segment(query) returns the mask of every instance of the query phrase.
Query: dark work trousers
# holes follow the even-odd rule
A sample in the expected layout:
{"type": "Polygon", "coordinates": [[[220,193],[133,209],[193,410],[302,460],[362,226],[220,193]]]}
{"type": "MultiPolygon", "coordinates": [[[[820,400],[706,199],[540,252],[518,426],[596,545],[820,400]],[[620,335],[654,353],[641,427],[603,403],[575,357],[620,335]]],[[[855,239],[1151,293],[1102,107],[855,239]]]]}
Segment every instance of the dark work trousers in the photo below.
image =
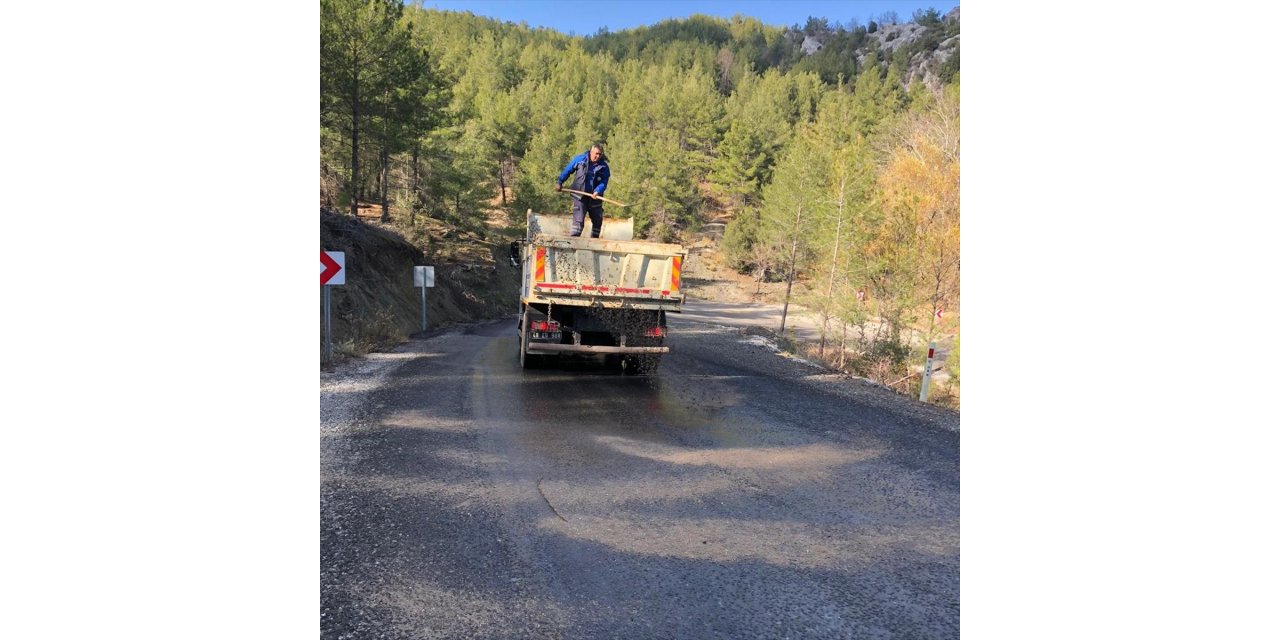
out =
{"type": "Polygon", "coordinates": [[[573,218],[571,236],[577,237],[581,236],[584,224],[585,215],[589,213],[592,223],[591,238],[600,238],[603,222],[603,209],[601,200],[585,197],[579,198],[573,198],[573,218]]]}

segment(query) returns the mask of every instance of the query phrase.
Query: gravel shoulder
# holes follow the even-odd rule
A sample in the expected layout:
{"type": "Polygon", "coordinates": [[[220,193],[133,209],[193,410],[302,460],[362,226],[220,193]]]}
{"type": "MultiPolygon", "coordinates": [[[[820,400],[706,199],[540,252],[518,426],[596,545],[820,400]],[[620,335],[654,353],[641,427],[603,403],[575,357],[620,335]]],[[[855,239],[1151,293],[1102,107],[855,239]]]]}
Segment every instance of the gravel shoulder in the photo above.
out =
{"type": "Polygon", "coordinates": [[[914,419],[944,429],[958,432],[960,428],[960,415],[957,411],[917,401],[868,379],[832,371],[820,365],[782,351],[770,337],[773,333],[760,322],[761,317],[768,318],[768,312],[733,313],[738,307],[721,303],[714,306],[698,306],[694,314],[672,314],[669,318],[669,325],[687,330],[708,327],[731,330],[707,332],[707,339],[723,348],[726,335],[737,335],[732,339],[750,347],[748,351],[751,356],[742,363],[763,374],[795,381],[844,398],[910,416],[914,419]],[[728,308],[731,313],[723,313],[720,308],[728,308]]]}

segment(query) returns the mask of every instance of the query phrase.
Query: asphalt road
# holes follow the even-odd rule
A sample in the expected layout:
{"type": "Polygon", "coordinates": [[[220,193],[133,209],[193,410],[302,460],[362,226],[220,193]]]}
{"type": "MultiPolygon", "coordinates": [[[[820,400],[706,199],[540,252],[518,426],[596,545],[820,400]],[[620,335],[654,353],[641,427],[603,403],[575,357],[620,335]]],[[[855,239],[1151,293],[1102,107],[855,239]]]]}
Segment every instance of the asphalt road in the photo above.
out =
{"type": "Polygon", "coordinates": [[[673,318],[669,342],[672,350],[652,377],[621,376],[590,360],[533,372],[519,369],[513,319],[417,340],[347,371],[324,375],[321,384],[321,629],[323,638],[947,638],[959,636],[959,415],[786,358],[737,329],[673,318]]]}

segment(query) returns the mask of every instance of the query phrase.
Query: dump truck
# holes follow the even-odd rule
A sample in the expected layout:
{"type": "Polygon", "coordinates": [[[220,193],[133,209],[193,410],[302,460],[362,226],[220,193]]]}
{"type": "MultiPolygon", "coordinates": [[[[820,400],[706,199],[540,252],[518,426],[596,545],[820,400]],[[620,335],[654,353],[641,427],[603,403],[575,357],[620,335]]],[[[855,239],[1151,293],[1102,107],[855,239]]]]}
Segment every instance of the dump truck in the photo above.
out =
{"type": "Polygon", "coordinates": [[[520,363],[523,368],[542,366],[561,356],[581,355],[598,357],[602,354],[606,365],[627,373],[649,373],[656,369],[662,355],[670,351],[666,344],[668,313],[679,313],[684,300],[680,271],[687,252],[681,245],[634,240],[634,219],[604,218],[600,238],[590,238],[591,222],[587,219],[580,237],[570,237],[571,216],[535,213],[528,210],[525,239],[511,244],[512,260],[522,265],[518,334],[520,363]]]}

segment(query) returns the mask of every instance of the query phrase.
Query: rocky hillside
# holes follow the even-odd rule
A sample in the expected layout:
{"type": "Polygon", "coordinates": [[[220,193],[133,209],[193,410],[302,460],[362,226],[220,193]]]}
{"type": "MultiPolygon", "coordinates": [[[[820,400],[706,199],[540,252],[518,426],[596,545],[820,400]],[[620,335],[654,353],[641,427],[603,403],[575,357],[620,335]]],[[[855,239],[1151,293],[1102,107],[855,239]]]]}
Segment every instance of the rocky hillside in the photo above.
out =
{"type": "Polygon", "coordinates": [[[858,69],[862,69],[871,55],[882,63],[886,62],[898,67],[904,86],[917,79],[928,85],[935,86],[948,81],[958,71],[960,42],[960,9],[957,7],[935,21],[913,22],[890,24],[870,24],[857,27],[851,32],[838,25],[834,28],[821,21],[812,21],[801,30],[788,30],[786,37],[798,46],[803,58],[815,56],[831,55],[856,58],[858,69]],[[839,51],[824,51],[834,45],[839,51]]]}
{"type": "Polygon", "coordinates": [[[866,68],[872,54],[880,67],[893,66],[905,85],[916,79],[934,87],[953,81],[959,69],[960,12],[958,6],[944,15],[933,9],[918,11],[902,20],[890,12],[884,22],[851,20],[845,23],[825,17],[810,17],[806,24],[783,27],[766,25],[754,18],[737,17],[731,20],[699,14],[612,33],[606,31],[581,39],[588,54],[607,53],[620,62],[632,60],[665,65],[664,52],[678,49],[721,74],[721,90],[727,92],[731,87],[729,79],[749,68],[758,74],[774,68],[781,72],[814,72],[828,85],[853,78],[866,68]]]}
{"type": "MultiPolygon", "coordinates": [[[[907,72],[904,76],[904,82],[909,83],[917,79],[931,86],[938,84],[946,64],[954,55],[958,64],[960,37],[958,30],[961,9],[957,7],[946,15],[944,22],[954,22],[955,35],[940,37],[936,45],[926,39],[934,35],[929,28],[915,23],[886,25],[880,26],[875,33],[868,34],[868,39],[880,49],[888,53],[891,60],[900,48],[906,55],[907,72]]],[[[859,65],[863,63],[867,56],[864,52],[859,58],[859,65]]],[[[942,30],[943,35],[948,31],[942,30]]]]}

